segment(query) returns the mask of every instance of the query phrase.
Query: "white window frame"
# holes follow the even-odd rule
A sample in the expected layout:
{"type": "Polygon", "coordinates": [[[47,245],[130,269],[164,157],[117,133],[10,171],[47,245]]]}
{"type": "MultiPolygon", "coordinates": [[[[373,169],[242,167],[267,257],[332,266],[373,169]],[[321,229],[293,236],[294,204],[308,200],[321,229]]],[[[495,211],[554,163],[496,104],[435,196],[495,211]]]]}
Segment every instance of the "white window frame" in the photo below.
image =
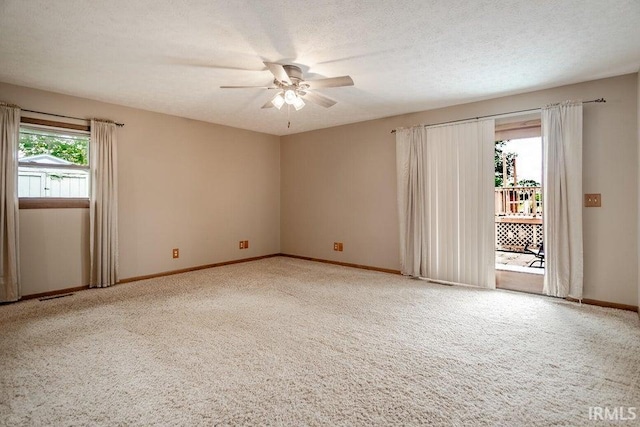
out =
{"type": "MultiPolygon", "coordinates": [[[[89,196],[77,198],[67,197],[19,197],[19,209],[25,209],[54,208],[89,208],[89,196]]],[[[90,128],[87,126],[82,126],[60,122],[28,118],[23,117],[20,126],[20,132],[24,129],[31,129],[56,133],[90,135],[90,128]]],[[[87,181],[88,191],[90,191],[90,183],[91,177],[89,165],[65,165],[47,164],[18,161],[18,168],[50,169],[87,171],[87,181]]],[[[87,150],[89,155],[90,146],[90,142],[87,150]]]]}

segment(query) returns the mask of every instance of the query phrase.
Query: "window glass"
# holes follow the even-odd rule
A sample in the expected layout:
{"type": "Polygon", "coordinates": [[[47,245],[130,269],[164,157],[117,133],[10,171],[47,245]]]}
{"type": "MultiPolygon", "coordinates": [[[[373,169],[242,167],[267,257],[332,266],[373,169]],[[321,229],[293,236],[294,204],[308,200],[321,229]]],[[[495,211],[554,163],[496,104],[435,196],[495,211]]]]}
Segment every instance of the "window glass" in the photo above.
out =
{"type": "Polygon", "coordinates": [[[44,197],[67,198],[87,198],[89,194],[89,133],[28,126],[20,127],[19,141],[18,196],[22,198],[40,198],[44,197]]]}

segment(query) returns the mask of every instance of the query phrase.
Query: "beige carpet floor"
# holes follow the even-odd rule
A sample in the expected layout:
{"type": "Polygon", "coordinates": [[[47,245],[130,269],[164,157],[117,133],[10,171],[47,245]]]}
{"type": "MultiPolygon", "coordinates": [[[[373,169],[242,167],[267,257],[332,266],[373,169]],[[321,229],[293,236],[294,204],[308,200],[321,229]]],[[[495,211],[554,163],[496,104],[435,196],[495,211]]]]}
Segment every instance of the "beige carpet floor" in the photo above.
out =
{"type": "Polygon", "coordinates": [[[576,304],[541,296],[437,285],[393,275],[279,257],[82,292],[69,297],[40,302],[33,300],[0,307],[0,425],[432,425],[509,426],[590,425],[589,406],[640,407],[640,323],[636,313],[576,304]]]}

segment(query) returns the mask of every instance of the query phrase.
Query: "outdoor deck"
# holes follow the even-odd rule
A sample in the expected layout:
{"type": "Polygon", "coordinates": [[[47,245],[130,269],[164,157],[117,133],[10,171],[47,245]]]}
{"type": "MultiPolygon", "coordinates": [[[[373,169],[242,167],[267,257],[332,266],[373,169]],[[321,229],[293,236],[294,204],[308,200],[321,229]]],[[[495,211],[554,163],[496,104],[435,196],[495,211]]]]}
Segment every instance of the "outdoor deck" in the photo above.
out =
{"type": "Polygon", "coordinates": [[[495,189],[495,229],[496,247],[495,258],[497,287],[505,289],[536,293],[542,293],[544,268],[534,267],[528,267],[536,258],[533,254],[524,252],[526,245],[535,251],[543,243],[542,234],[542,196],[540,187],[504,187],[495,189]]]}
{"type": "Polygon", "coordinates": [[[528,254],[516,252],[498,251],[497,249],[496,254],[496,264],[512,266],[524,267],[528,267],[531,262],[535,260],[535,256],[532,254],[528,254]]]}

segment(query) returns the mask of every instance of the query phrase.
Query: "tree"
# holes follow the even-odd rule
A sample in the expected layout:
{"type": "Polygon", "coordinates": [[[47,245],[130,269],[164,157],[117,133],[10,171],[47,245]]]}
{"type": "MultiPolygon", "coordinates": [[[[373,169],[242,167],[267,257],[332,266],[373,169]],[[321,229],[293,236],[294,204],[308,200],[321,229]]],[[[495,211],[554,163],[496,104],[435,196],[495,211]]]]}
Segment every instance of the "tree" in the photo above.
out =
{"type": "Polygon", "coordinates": [[[518,185],[524,187],[539,187],[540,185],[541,184],[536,181],[531,179],[524,179],[526,180],[522,180],[518,181],[518,185]]]}
{"type": "Polygon", "coordinates": [[[88,165],[88,138],[46,135],[21,132],[19,140],[19,151],[25,156],[32,156],[42,154],[48,154],[75,164],[82,165],[88,165]]]}
{"type": "Polygon", "coordinates": [[[495,142],[494,162],[495,168],[495,179],[494,177],[495,187],[503,187],[503,157],[506,161],[507,180],[511,183],[514,175],[514,160],[517,156],[517,153],[504,151],[505,147],[506,141],[503,140],[495,142]]]}

